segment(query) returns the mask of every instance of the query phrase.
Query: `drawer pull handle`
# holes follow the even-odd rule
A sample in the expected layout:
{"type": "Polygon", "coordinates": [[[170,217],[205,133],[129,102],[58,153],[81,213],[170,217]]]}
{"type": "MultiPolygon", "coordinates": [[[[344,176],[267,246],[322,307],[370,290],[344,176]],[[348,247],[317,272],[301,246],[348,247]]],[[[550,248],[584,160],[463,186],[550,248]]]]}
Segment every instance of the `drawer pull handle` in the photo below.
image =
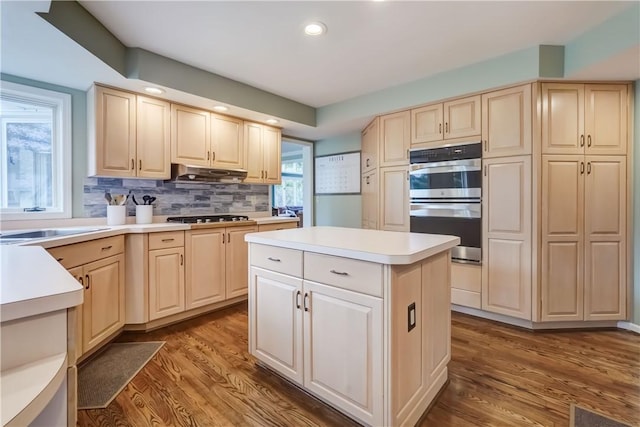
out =
{"type": "Polygon", "coordinates": [[[183,254],[180,254],[180,265],[183,266],[184,264],[184,258],[183,254]]]}
{"type": "Polygon", "coordinates": [[[332,273],[338,275],[344,276],[348,276],[350,274],[347,272],[340,272],[332,269],[332,270],[329,271],[332,273]]]}
{"type": "Polygon", "coordinates": [[[271,261],[277,262],[281,262],[282,261],[278,258],[268,257],[267,259],[271,261]]]}
{"type": "Polygon", "coordinates": [[[299,309],[301,308],[300,299],[299,299],[301,295],[301,291],[299,289],[296,293],[296,308],[299,309]]]}
{"type": "Polygon", "coordinates": [[[309,294],[305,292],[303,302],[304,307],[304,311],[308,312],[309,310],[309,306],[307,304],[307,299],[309,296],[309,294]]]}
{"type": "Polygon", "coordinates": [[[108,250],[112,248],[112,245],[108,245],[110,246],[102,247],[101,250],[104,251],[108,250]]]}
{"type": "Polygon", "coordinates": [[[165,238],[167,239],[162,239],[162,242],[171,242],[175,240],[174,238],[165,238]]]}
{"type": "Polygon", "coordinates": [[[60,262],[65,258],[61,257],[56,259],[59,263],[60,262]]]}

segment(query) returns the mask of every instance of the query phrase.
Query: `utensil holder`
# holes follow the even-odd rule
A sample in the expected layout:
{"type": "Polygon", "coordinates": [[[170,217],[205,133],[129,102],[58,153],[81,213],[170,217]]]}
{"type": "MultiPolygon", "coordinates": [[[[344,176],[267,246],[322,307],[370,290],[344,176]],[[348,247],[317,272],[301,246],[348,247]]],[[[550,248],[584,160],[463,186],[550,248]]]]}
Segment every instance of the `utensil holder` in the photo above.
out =
{"type": "Polygon", "coordinates": [[[136,205],[136,224],[148,224],[152,223],[153,209],[153,205],[136,205]]]}
{"type": "Polygon", "coordinates": [[[126,206],[122,205],[107,205],[107,225],[113,225],[111,226],[120,225],[124,225],[126,222],[126,206]]]}

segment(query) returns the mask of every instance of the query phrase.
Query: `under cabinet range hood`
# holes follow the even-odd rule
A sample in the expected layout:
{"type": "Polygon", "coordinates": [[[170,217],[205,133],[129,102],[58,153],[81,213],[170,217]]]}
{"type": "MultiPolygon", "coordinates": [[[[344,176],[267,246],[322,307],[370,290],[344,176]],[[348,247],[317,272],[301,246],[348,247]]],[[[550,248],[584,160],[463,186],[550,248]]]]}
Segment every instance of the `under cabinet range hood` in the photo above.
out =
{"type": "Polygon", "coordinates": [[[220,169],[206,168],[181,164],[171,164],[171,181],[188,182],[217,182],[238,183],[245,179],[247,175],[247,171],[242,169],[220,169]]]}

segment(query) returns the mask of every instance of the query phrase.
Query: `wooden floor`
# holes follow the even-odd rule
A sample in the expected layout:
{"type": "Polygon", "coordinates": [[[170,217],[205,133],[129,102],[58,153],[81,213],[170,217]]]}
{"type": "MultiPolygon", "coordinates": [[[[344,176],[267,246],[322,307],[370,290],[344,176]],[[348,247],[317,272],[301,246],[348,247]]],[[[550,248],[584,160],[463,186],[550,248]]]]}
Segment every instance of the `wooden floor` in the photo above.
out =
{"type": "MultiPolygon", "coordinates": [[[[427,426],[569,426],[570,403],[602,413],[633,426],[640,426],[640,336],[627,331],[547,332],[532,332],[460,314],[452,313],[452,360],[449,366],[449,382],[420,425],[427,426]]],[[[221,311],[146,334],[124,334],[117,341],[142,341],[163,340],[167,343],[158,353],[106,409],[78,411],[79,426],[348,426],[357,424],[258,365],[248,352],[246,303],[221,311]]]]}

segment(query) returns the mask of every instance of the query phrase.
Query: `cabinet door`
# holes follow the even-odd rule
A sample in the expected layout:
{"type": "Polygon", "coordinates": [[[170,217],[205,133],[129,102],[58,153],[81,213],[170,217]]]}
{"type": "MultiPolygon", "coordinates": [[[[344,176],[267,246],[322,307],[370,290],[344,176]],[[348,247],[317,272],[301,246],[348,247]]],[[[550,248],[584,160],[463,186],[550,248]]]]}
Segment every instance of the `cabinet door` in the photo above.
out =
{"type": "Polygon", "coordinates": [[[531,154],[532,126],[532,92],[531,83],[523,86],[501,90],[482,95],[482,121],[483,157],[487,158],[503,156],[524,155],[531,154]]]}
{"type": "Polygon", "coordinates": [[[378,172],[375,170],[363,175],[362,192],[362,227],[368,229],[377,229],[378,223],[378,172]]]}
{"type": "Polygon", "coordinates": [[[211,114],[211,136],[212,166],[217,168],[238,169],[245,169],[245,159],[243,129],[243,120],[215,114],[211,114]]]}
{"type": "Polygon", "coordinates": [[[407,166],[396,167],[380,168],[380,219],[379,224],[381,230],[398,231],[409,231],[410,220],[409,215],[410,204],[409,199],[409,172],[407,166]]]}
{"type": "Polygon", "coordinates": [[[170,248],[149,251],[149,319],[153,320],[185,311],[184,248],[170,248]]]}
{"type": "Polygon", "coordinates": [[[440,103],[411,110],[411,145],[416,144],[437,141],[441,141],[444,137],[443,112],[443,104],[440,103]]]}
{"type": "Polygon", "coordinates": [[[627,85],[620,85],[592,84],[594,85],[585,85],[585,116],[586,154],[600,154],[621,155],[626,154],[628,137],[627,110],[627,85]]]}
{"type": "Polygon", "coordinates": [[[476,96],[445,102],[443,106],[444,120],[444,135],[445,139],[473,136],[481,134],[481,96],[476,96]]]}
{"type": "Polygon", "coordinates": [[[531,235],[532,225],[531,160],[530,156],[488,159],[484,161],[483,194],[483,247],[482,309],[488,311],[531,320],[531,265],[532,239],[531,235]]]}
{"type": "Polygon", "coordinates": [[[541,87],[542,107],[542,154],[583,154],[585,142],[584,127],[584,85],[580,84],[550,83],[542,83],[541,87]]]}
{"type": "Polygon", "coordinates": [[[319,396],[370,425],[382,425],[383,390],[382,385],[383,360],[382,333],[382,299],[308,281],[304,281],[304,386],[319,396]]]}
{"type": "Polygon", "coordinates": [[[249,312],[250,332],[250,352],[257,358],[284,376],[299,384],[303,384],[303,342],[302,279],[253,267],[250,271],[250,284],[254,297],[250,302],[249,312]]]}
{"type": "Polygon", "coordinates": [[[235,227],[226,229],[227,235],[225,252],[226,264],[226,298],[228,299],[248,294],[248,244],[244,239],[246,234],[258,231],[256,227],[235,227]]]}
{"type": "Polygon", "coordinates": [[[248,173],[244,183],[262,183],[263,176],[263,159],[262,128],[260,124],[248,122],[244,122],[244,132],[246,155],[246,160],[245,164],[248,173]]]}
{"type": "Polygon", "coordinates": [[[410,128],[410,110],[397,113],[391,114],[380,117],[379,166],[384,166],[409,165],[410,128]]]}
{"type": "MultiPolygon", "coordinates": [[[[88,175],[124,177],[135,176],[136,136],[136,95],[112,89],[95,86],[95,164],[90,162],[88,175]]],[[[88,114],[93,114],[90,110],[88,114]]]]}
{"type": "Polygon", "coordinates": [[[366,127],[362,133],[361,146],[361,163],[362,161],[361,169],[362,173],[369,171],[377,167],[377,160],[379,133],[379,120],[377,117],[366,127]]]}
{"type": "Polygon", "coordinates": [[[91,263],[84,266],[84,279],[85,289],[82,318],[83,326],[83,349],[85,353],[123,327],[125,314],[124,285],[124,255],[120,254],[91,263]]]}
{"type": "Polygon", "coordinates": [[[565,320],[583,320],[583,265],[584,237],[583,233],[584,223],[584,157],[579,155],[549,155],[542,157],[542,179],[541,220],[542,236],[541,247],[541,292],[542,304],[541,317],[542,321],[565,320]]]}
{"type": "Polygon", "coordinates": [[[626,156],[586,156],[585,189],[585,284],[584,288],[585,320],[626,320],[626,214],[627,210],[626,197],[626,156]]]}
{"type": "Polygon", "coordinates": [[[225,300],[225,247],[223,241],[225,237],[225,228],[185,232],[185,242],[187,263],[186,276],[186,310],[225,300]]]}
{"type": "Polygon", "coordinates": [[[263,129],[263,139],[262,137],[263,146],[262,150],[263,154],[264,183],[274,185],[281,184],[281,130],[264,126],[263,129]]]}
{"type": "Polygon", "coordinates": [[[171,104],[171,155],[172,163],[179,163],[206,167],[210,165],[211,154],[210,149],[210,113],[206,111],[200,110],[177,104],[171,104]]]}
{"type": "Polygon", "coordinates": [[[137,95],[137,121],[136,156],[137,160],[136,169],[136,176],[141,177],[159,179],[169,179],[171,175],[170,160],[170,103],[137,95]]]}

